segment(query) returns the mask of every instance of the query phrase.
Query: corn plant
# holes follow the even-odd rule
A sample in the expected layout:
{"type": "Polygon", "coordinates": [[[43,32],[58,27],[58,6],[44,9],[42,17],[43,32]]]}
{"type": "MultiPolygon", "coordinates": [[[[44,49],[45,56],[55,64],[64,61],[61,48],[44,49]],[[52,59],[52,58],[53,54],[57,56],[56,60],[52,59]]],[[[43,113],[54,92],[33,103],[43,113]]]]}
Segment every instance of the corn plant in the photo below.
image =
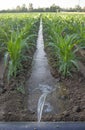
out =
{"type": "Polygon", "coordinates": [[[57,43],[52,43],[52,46],[54,46],[56,55],[57,55],[58,61],[59,72],[62,73],[66,78],[67,75],[71,75],[71,73],[70,73],[73,68],[71,67],[74,66],[78,69],[77,59],[75,53],[76,53],[76,49],[74,48],[75,46],[75,38],[77,38],[73,35],[69,36],[67,36],[64,38],[61,37],[57,35],[58,39],[57,43]]]}
{"type": "Polygon", "coordinates": [[[18,68],[19,70],[22,66],[21,65],[22,49],[26,46],[26,42],[23,38],[22,40],[22,35],[20,35],[16,32],[14,31],[13,33],[12,31],[11,38],[8,42],[7,45],[7,52],[9,56],[9,60],[8,73],[8,81],[11,76],[16,76],[17,74],[18,68]]]}
{"type": "Polygon", "coordinates": [[[57,57],[57,63],[56,63],[59,69],[59,72],[66,77],[66,76],[71,75],[71,71],[72,71],[74,66],[75,68],[79,69],[78,64],[78,58],[76,56],[76,52],[81,48],[81,44],[82,42],[80,41],[85,39],[80,37],[84,37],[84,28],[81,27],[80,21],[83,21],[81,17],[81,19],[79,22],[78,19],[79,17],[74,18],[76,17],[72,16],[64,16],[66,17],[62,16],[52,16],[48,17],[43,17],[44,31],[45,34],[46,32],[45,44],[50,47],[52,48],[53,52],[49,52],[52,53],[54,53],[55,57],[57,57]],[[78,27],[80,27],[80,32],[78,28],[78,27]],[[76,45],[78,46],[76,50],[76,45]],[[82,32],[80,35],[81,30],[82,32]]]}

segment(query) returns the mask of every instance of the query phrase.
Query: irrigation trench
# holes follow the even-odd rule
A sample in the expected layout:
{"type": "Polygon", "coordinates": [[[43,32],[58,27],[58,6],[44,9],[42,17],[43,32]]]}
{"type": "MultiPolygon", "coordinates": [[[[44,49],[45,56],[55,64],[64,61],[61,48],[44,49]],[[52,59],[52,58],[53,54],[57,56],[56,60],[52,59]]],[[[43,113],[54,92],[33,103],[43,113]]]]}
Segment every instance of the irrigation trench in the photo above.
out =
{"type": "Polygon", "coordinates": [[[32,67],[32,71],[30,79],[27,81],[26,85],[28,89],[29,93],[28,102],[28,106],[29,110],[35,112],[35,114],[38,118],[38,119],[40,118],[40,120],[42,115],[51,114],[55,114],[61,112],[63,112],[65,109],[65,102],[67,102],[56,100],[58,99],[57,94],[58,96],[57,92],[57,88],[59,87],[58,81],[57,83],[57,79],[54,79],[51,74],[50,71],[50,69],[44,48],[43,33],[42,21],[41,19],[40,24],[38,36],[37,43],[37,47],[36,51],[34,55],[32,67]],[[39,116],[40,114],[40,117],[39,116]]]}

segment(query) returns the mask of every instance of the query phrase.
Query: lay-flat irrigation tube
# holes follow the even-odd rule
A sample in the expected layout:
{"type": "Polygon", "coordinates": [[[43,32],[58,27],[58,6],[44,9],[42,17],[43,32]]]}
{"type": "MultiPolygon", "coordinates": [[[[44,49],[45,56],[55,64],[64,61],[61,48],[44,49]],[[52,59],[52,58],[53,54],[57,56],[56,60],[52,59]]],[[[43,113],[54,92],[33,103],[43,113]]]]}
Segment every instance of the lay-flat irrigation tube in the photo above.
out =
{"type": "Polygon", "coordinates": [[[41,123],[33,122],[4,122],[6,123],[0,122],[0,130],[85,130],[85,122],[39,122],[41,123]]]}

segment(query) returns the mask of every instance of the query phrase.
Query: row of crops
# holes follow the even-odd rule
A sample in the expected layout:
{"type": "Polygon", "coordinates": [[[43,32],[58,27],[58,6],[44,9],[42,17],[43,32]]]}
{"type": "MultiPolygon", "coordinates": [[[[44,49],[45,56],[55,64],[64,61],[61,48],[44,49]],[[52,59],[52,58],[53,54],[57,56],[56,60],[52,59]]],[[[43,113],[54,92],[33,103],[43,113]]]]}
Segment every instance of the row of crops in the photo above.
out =
{"type": "Polygon", "coordinates": [[[49,14],[43,16],[43,23],[45,43],[45,47],[47,48],[49,47],[51,52],[55,58],[56,63],[56,67],[59,69],[59,73],[60,73],[65,76],[65,77],[69,75],[71,76],[72,74],[72,70],[74,70],[75,68],[76,71],[79,70],[78,61],[80,59],[77,55],[77,53],[78,51],[83,49],[84,51],[85,45],[85,16],[83,15],[77,15],[79,14],[71,15],[59,15],[53,14],[55,15],[49,14]]]}
{"type": "MultiPolygon", "coordinates": [[[[76,69],[77,71],[79,68],[78,63],[79,57],[77,56],[77,52],[80,50],[85,48],[85,19],[84,15],[80,15],[76,14],[72,15],[68,15],[48,14],[44,14],[42,15],[43,21],[43,30],[45,43],[45,47],[50,47],[50,53],[52,53],[56,59],[55,58],[56,63],[56,67],[58,68],[60,73],[65,76],[71,75],[72,70],[76,69]]],[[[31,50],[31,48],[35,46],[39,25],[39,14],[0,14],[0,57],[5,57],[5,66],[8,66],[8,81],[12,76],[16,77],[16,76],[22,69],[22,62],[25,62],[22,60],[26,60],[31,58],[32,57],[28,56],[25,54],[26,50],[31,50]]]]}
{"type": "Polygon", "coordinates": [[[0,14],[0,57],[5,57],[5,66],[7,66],[8,72],[7,77],[8,81],[12,76],[16,77],[19,72],[23,69],[23,65],[22,63],[27,60],[32,58],[26,55],[26,51],[30,50],[31,48],[35,46],[37,35],[39,24],[39,15],[37,14],[36,16],[29,14],[0,14]]]}

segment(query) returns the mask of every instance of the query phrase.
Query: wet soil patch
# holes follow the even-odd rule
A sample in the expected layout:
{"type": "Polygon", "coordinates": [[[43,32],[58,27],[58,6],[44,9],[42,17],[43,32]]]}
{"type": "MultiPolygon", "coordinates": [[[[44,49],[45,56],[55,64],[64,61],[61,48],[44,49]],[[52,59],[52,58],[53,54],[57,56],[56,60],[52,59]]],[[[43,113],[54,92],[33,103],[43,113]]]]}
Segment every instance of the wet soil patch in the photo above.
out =
{"type": "Polygon", "coordinates": [[[52,48],[48,47],[45,47],[45,50],[47,54],[48,59],[50,66],[51,73],[55,78],[59,78],[60,82],[63,82],[61,83],[65,84],[67,92],[68,90],[67,96],[69,100],[66,110],[62,113],[54,115],[56,116],[49,115],[46,117],[42,117],[43,120],[48,121],[85,121],[85,78],[82,74],[81,72],[78,72],[74,70],[72,72],[72,77],[69,77],[65,78],[59,74],[57,64],[57,57],[55,57],[55,54],[54,56],[52,48]]]}

